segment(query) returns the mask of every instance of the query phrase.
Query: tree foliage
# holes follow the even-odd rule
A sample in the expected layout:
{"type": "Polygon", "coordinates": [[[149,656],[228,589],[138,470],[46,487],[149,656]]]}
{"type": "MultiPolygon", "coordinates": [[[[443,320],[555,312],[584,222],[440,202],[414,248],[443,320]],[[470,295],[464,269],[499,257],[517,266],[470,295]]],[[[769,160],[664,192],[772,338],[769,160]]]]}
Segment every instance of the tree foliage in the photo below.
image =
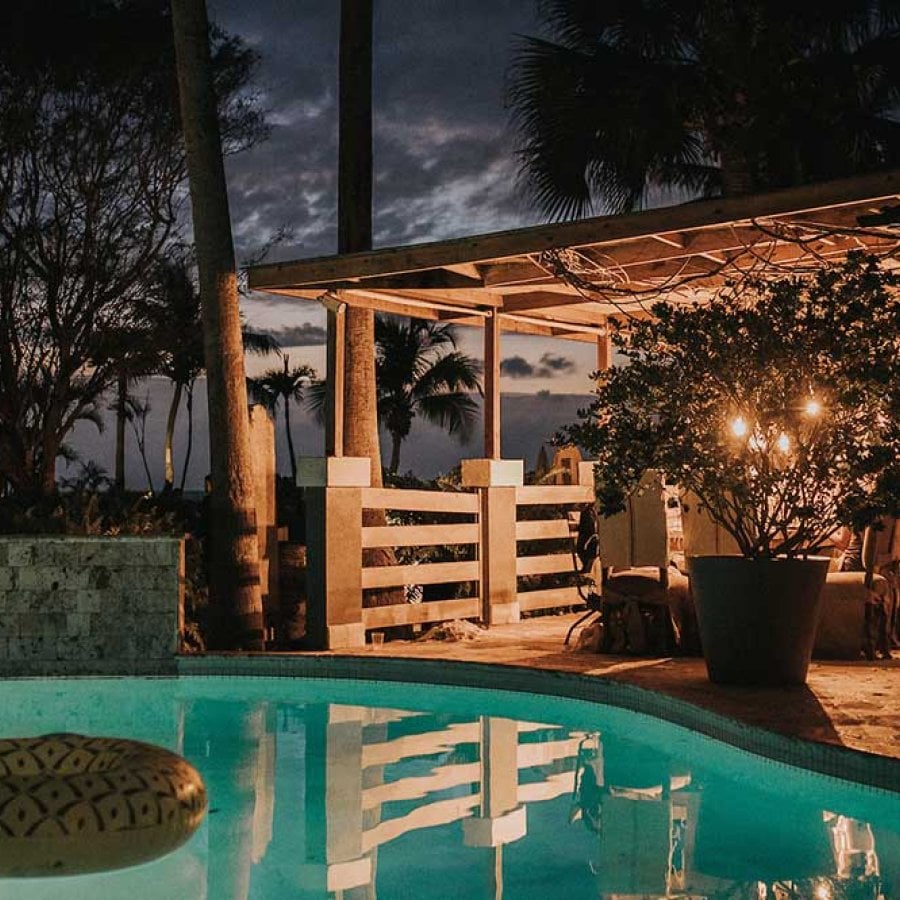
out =
{"type": "Polygon", "coordinates": [[[523,38],[511,74],[509,99],[518,140],[524,188],[537,207],[550,218],[571,218],[585,214],[598,204],[616,213],[643,206],[650,190],[662,186],[690,196],[743,193],[850,175],[900,163],[900,123],[896,120],[900,89],[900,4],[897,0],[847,0],[817,6],[813,15],[806,0],[753,0],[729,4],[716,0],[544,0],[539,4],[548,38],[523,38]]]}
{"type": "MultiPolygon", "coordinates": [[[[120,362],[115,336],[141,330],[139,303],[159,262],[178,242],[185,167],[178,112],[171,30],[167,4],[161,0],[86,0],[71,4],[14,0],[0,14],[0,474],[17,489],[49,491],[54,488],[56,456],[65,436],[78,419],[95,412],[100,395],[114,381],[120,362]]],[[[237,150],[262,137],[266,129],[247,86],[257,57],[237,39],[217,31],[213,40],[221,112],[230,149],[237,150]]]]}
{"type": "Polygon", "coordinates": [[[754,557],[798,553],[821,544],[841,524],[861,528],[881,515],[900,513],[900,279],[871,259],[854,255],[844,266],[823,269],[811,280],[790,279],[746,286],[726,293],[709,306],[676,307],[662,302],[654,306],[652,319],[634,321],[614,332],[614,342],[629,363],[599,374],[595,400],[579,422],[565,429],[565,439],[580,445],[597,457],[598,497],[605,514],[617,513],[646,470],[660,470],[669,481],[697,495],[712,518],[734,537],[743,554],[754,557]]]}
{"type": "Polygon", "coordinates": [[[469,439],[478,414],[478,405],[471,394],[481,393],[480,364],[457,349],[456,329],[451,325],[415,319],[403,320],[388,316],[377,316],[375,322],[377,395],[379,421],[391,437],[392,449],[389,471],[398,472],[401,445],[408,436],[414,419],[418,416],[436,425],[464,442],[469,439]]]}

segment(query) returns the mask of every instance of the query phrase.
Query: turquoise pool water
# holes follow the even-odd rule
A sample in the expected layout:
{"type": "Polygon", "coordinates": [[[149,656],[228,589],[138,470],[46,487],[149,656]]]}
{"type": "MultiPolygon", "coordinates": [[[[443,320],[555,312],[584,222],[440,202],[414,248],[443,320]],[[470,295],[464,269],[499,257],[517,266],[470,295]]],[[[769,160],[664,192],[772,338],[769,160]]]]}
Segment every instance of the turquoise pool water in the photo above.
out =
{"type": "Polygon", "coordinates": [[[0,880],[0,898],[63,900],[278,900],[333,897],[345,900],[412,898],[754,898],[900,898],[900,795],[863,788],[756,758],[674,726],[619,709],[531,695],[397,684],[295,679],[197,677],[166,680],[125,679],[0,682],[0,735],[25,736],[61,731],[127,737],[153,742],[182,753],[202,772],[210,794],[210,815],[189,843],[165,858],[130,869],[62,879],[0,880]]]}

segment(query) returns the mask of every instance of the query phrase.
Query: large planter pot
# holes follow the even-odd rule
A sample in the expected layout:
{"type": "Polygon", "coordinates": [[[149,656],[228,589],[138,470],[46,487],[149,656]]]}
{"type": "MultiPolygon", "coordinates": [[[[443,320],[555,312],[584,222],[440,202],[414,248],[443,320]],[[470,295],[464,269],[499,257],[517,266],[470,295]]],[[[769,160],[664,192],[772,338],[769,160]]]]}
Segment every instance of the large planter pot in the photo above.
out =
{"type": "Polygon", "coordinates": [[[689,560],[692,593],[696,602],[701,640],[710,680],[717,683],[760,685],[785,685],[805,683],[818,622],[822,589],[830,562],[826,558],[788,559],[750,559],[733,556],[697,556],[689,560]]]}

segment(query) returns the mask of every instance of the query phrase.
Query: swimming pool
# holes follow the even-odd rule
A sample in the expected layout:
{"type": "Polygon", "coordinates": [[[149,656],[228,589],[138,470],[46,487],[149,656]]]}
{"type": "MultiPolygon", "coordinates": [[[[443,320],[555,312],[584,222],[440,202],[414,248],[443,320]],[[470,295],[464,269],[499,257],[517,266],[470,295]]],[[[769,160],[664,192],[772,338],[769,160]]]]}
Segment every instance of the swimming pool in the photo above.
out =
{"type": "Polygon", "coordinates": [[[900,897],[900,795],[858,786],[756,757],[663,721],[613,707],[528,694],[419,685],[304,678],[185,677],[178,679],[85,679],[0,682],[0,736],[25,736],[64,731],[126,737],[155,743],[182,753],[201,771],[209,790],[208,818],[189,842],[167,857],[129,869],[63,879],[0,880],[0,897],[89,900],[273,900],[277,898],[433,898],[764,897],[855,898],[900,897]]]}

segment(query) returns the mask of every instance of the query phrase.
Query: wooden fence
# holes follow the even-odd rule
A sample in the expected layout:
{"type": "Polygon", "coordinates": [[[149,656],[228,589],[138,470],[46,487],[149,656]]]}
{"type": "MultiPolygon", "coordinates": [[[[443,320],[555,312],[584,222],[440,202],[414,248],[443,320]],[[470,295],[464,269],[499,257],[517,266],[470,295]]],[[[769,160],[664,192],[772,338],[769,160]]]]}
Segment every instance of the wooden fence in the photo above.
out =
{"type": "Polygon", "coordinates": [[[306,486],[308,553],[308,632],[313,644],[332,649],[362,645],[369,630],[473,618],[489,626],[518,621],[522,612],[576,606],[582,602],[574,584],[569,515],[594,499],[591,467],[583,465],[576,476],[581,483],[572,485],[526,486],[506,483],[451,491],[435,491],[373,488],[346,478],[342,484],[306,486]],[[378,550],[393,550],[397,564],[385,564],[385,557],[373,558],[378,550]],[[425,602],[405,602],[409,595],[424,596],[425,602]],[[367,602],[378,591],[377,603],[367,602]],[[383,511],[383,516],[373,516],[372,511],[383,511]]]}

